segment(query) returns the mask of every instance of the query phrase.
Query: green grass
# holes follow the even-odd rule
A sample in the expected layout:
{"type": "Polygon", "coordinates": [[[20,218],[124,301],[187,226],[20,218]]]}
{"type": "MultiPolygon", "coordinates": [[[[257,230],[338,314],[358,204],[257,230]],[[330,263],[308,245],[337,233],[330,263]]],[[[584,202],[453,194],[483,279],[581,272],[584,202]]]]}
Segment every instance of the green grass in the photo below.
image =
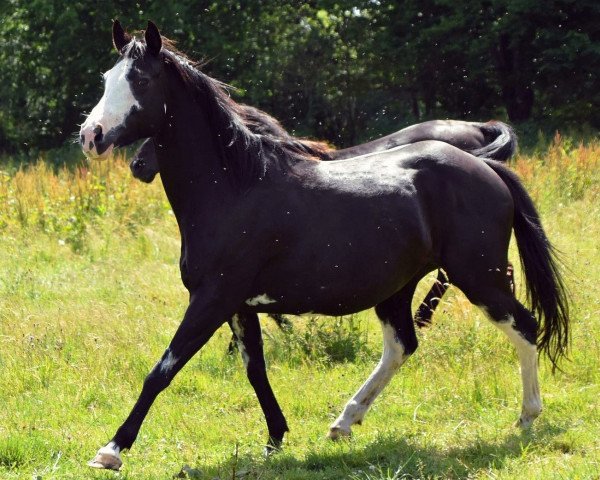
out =
{"type": "MultiPolygon", "coordinates": [[[[548,363],[542,360],[541,377],[544,412],[528,433],[513,427],[520,410],[521,387],[516,357],[510,345],[458,291],[452,289],[434,318],[434,326],[418,331],[420,347],[374,404],[363,425],[355,427],[352,440],[335,443],[323,439],[330,424],[379,359],[381,337],[376,319],[370,310],[348,320],[295,318],[293,332],[281,332],[265,317],[265,347],[271,381],[291,428],[281,453],[265,460],[261,452],[267,429],[239,358],[225,354],[231,333],[223,327],[156,401],[131,452],[125,452],[122,472],[98,472],[84,466],[124,420],[138,394],[144,377],[163,352],[185,310],[187,295],[179,280],[177,227],[158,183],[147,187],[131,179],[122,160],[54,174],[42,164],[30,170],[0,174],[0,478],[9,479],[316,479],[384,480],[410,478],[585,479],[600,478],[600,197],[599,144],[580,147],[561,140],[543,154],[517,160],[515,166],[540,205],[547,231],[561,251],[570,270],[566,279],[573,296],[571,361],[563,365],[566,372],[551,376],[548,363]]],[[[423,281],[415,298],[420,299],[429,285],[423,281]]]]}

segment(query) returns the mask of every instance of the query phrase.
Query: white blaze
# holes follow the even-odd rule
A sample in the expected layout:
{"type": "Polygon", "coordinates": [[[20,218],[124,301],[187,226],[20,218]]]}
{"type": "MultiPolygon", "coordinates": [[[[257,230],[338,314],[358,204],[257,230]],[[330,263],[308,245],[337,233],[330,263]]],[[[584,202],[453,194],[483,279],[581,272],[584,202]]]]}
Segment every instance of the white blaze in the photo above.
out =
{"type": "Polygon", "coordinates": [[[103,135],[107,133],[112,129],[122,124],[133,106],[140,107],[134,96],[129,82],[127,76],[133,65],[133,59],[125,58],[119,62],[110,70],[104,74],[105,84],[104,94],[87,118],[82,127],[82,131],[87,128],[94,128],[98,125],[102,126],[103,135]]]}

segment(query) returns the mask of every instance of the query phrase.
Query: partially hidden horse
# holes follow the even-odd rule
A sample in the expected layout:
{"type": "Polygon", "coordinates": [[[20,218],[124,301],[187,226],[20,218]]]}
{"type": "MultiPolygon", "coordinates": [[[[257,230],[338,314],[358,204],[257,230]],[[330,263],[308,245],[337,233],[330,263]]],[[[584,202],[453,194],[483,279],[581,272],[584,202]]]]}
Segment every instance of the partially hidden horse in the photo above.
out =
{"type": "MultiPolygon", "coordinates": [[[[517,145],[517,138],[511,126],[499,121],[473,122],[450,120],[433,120],[409,126],[396,132],[366,143],[343,149],[336,149],[324,143],[294,137],[285,130],[278,120],[265,112],[249,105],[239,104],[240,116],[246,125],[253,133],[270,136],[281,140],[285,139],[299,142],[306,150],[322,160],[339,160],[379,152],[400,146],[427,140],[437,140],[448,143],[479,157],[502,161],[506,161],[514,155],[517,145]]],[[[159,172],[153,140],[148,138],[139,148],[130,164],[132,175],[142,181],[150,184],[159,172]]]]}
{"type": "Polygon", "coordinates": [[[288,425],[267,379],[258,313],[319,313],[327,315],[343,315],[374,307],[383,329],[383,353],[379,364],[329,428],[330,439],[350,435],[352,425],[361,422],[370,405],[418,345],[410,304],[417,282],[430,271],[443,267],[451,281],[507,336],[516,349],[521,366],[523,401],[519,424],[525,428],[540,414],[542,406],[537,375],[537,350],[545,353],[554,367],[567,352],[569,335],[568,303],[559,268],[533,202],[515,174],[498,161],[477,158],[444,142],[425,141],[355,159],[319,162],[294,142],[253,134],[241,119],[238,105],[226,94],[221,83],[207,76],[162,36],[150,21],[142,39],[128,36],[116,20],[113,25],[113,42],[121,56],[105,76],[105,92],[80,129],[81,148],[89,158],[104,158],[115,148],[153,136],[163,185],[178,223],[182,239],[181,279],[191,295],[187,311],[169,346],[145,380],[139,397],[126,420],[90,464],[95,467],[119,469],[122,450],[131,447],[155,398],[225,321],[229,320],[238,337],[248,377],[256,393],[268,426],[268,449],[279,449],[288,425]],[[524,307],[512,293],[506,276],[508,247],[513,230],[521,258],[531,311],[524,307]]]}
{"type": "MultiPolygon", "coordinates": [[[[485,123],[450,120],[433,120],[413,125],[378,139],[352,147],[338,150],[323,143],[294,137],[285,130],[278,120],[267,113],[249,105],[239,104],[241,117],[248,129],[257,134],[270,136],[280,140],[296,141],[308,152],[323,160],[339,160],[379,152],[400,146],[427,140],[439,140],[455,146],[476,156],[501,161],[507,161],[516,153],[517,138],[511,127],[503,122],[491,121],[485,123]]],[[[130,163],[130,168],[133,176],[146,183],[151,183],[159,172],[158,163],[153,139],[148,139],[139,147],[130,163]]],[[[443,271],[439,270],[436,279],[415,313],[415,322],[420,327],[430,324],[434,311],[449,287],[449,282],[443,271]]],[[[270,314],[279,327],[289,326],[290,322],[281,314],[270,314]]],[[[513,266],[509,263],[507,273],[513,292],[514,288],[513,266]]],[[[229,351],[233,353],[235,344],[235,336],[230,344],[229,351]]]]}

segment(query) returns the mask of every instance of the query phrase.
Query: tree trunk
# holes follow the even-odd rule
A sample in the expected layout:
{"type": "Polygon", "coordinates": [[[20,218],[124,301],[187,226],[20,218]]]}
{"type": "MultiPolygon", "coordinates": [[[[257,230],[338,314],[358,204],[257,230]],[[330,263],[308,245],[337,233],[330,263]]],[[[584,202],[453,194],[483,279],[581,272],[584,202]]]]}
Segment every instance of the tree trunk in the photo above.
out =
{"type": "Polygon", "coordinates": [[[501,34],[495,52],[496,68],[501,89],[501,94],[510,122],[519,122],[530,118],[534,102],[534,92],[532,86],[532,62],[527,53],[526,43],[531,42],[534,38],[526,38],[512,42],[509,34],[501,34]]]}

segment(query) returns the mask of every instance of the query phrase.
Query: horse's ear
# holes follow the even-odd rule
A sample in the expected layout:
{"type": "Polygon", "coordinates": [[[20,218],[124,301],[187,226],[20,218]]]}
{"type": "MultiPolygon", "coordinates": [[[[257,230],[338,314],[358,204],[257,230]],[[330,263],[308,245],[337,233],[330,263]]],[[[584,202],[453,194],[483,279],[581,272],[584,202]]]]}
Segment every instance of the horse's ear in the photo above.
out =
{"type": "Polygon", "coordinates": [[[162,41],[160,33],[157,27],[153,22],[149,20],[147,28],[145,32],[145,40],[148,51],[153,55],[157,57],[162,47],[162,41]]]}
{"type": "Polygon", "coordinates": [[[121,52],[123,48],[131,41],[131,36],[125,32],[120,23],[116,18],[113,22],[112,34],[113,36],[113,43],[117,51],[121,52]]]}

